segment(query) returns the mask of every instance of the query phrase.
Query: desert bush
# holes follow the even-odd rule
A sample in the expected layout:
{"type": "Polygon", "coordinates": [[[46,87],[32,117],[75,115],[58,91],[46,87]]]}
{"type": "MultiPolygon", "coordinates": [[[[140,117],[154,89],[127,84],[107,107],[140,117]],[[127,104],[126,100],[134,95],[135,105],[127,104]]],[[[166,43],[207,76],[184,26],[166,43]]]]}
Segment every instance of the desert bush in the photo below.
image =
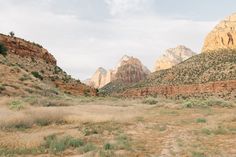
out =
{"type": "Polygon", "coordinates": [[[115,147],[111,144],[109,143],[105,143],[107,144],[103,144],[105,145],[103,146],[105,150],[110,150],[114,148],[115,147]]]}
{"type": "Polygon", "coordinates": [[[6,89],[4,85],[0,84],[0,92],[6,90],[6,89]]]}
{"type": "Polygon", "coordinates": [[[47,150],[48,148],[49,152],[50,152],[55,154],[61,152],[62,152],[67,149],[72,148],[76,148],[80,147],[84,145],[84,142],[80,139],[74,138],[70,136],[62,137],[64,138],[59,138],[55,135],[54,134],[46,137],[44,138],[45,142],[42,146],[43,148],[47,150]]]}
{"type": "Polygon", "coordinates": [[[3,43],[0,43],[0,54],[4,56],[8,55],[7,54],[7,49],[3,43]]]}
{"type": "Polygon", "coordinates": [[[83,153],[85,153],[96,150],[97,147],[92,143],[87,143],[87,144],[80,148],[79,150],[83,153]]]}
{"type": "Polygon", "coordinates": [[[31,77],[25,74],[23,76],[18,79],[21,81],[31,80],[31,77]]]}
{"type": "Polygon", "coordinates": [[[204,153],[200,152],[194,152],[196,151],[192,152],[192,157],[206,157],[206,155],[204,153]]]}
{"type": "Polygon", "coordinates": [[[221,126],[218,126],[214,128],[205,128],[201,129],[201,133],[207,135],[222,135],[234,133],[234,131],[228,128],[224,128],[226,127],[219,125],[221,126]]]}
{"type": "Polygon", "coordinates": [[[214,107],[233,107],[232,103],[221,99],[214,98],[210,98],[205,100],[203,99],[190,99],[186,100],[183,102],[183,106],[186,108],[192,108],[196,107],[199,108],[197,107],[201,108],[214,107]]]}
{"type": "Polygon", "coordinates": [[[155,98],[149,97],[150,98],[146,98],[146,99],[141,102],[145,104],[154,105],[158,103],[158,102],[155,98]]]}
{"type": "Polygon", "coordinates": [[[123,134],[119,135],[116,139],[116,141],[115,148],[118,149],[130,150],[131,148],[130,139],[126,136],[128,135],[123,134]]]}
{"type": "Polygon", "coordinates": [[[34,71],[30,73],[34,76],[34,77],[39,79],[42,80],[43,80],[43,76],[39,74],[39,72],[34,71]]]}
{"type": "Polygon", "coordinates": [[[198,123],[206,123],[208,121],[204,118],[197,118],[196,121],[198,123]]]}
{"type": "Polygon", "coordinates": [[[25,105],[24,106],[24,102],[17,100],[15,100],[9,103],[9,105],[10,109],[15,110],[19,110],[23,109],[25,105]]]}

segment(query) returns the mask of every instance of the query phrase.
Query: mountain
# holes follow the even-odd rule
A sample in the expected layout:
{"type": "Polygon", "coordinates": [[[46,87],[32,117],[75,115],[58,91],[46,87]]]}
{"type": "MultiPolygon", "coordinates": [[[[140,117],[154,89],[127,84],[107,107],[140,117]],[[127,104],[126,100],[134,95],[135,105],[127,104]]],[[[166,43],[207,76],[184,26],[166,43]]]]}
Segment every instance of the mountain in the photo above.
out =
{"type": "Polygon", "coordinates": [[[236,13],[235,13],[230,16],[226,18],[217,25],[207,36],[205,40],[204,45],[202,49],[202,52],[210,52],[208,51],[214,52],[214,50],[223,49],[236,49],[236,13]]]}
{"type": "Polygon", "coordinates": [[[113,94],[111,90],[107,89],[108,92],[104,91],[104,93],[108,93],[112,95],[119,96],[127,97],[152,96],[162,95],[166,97],[182,98],[193,97],[199,97],[203,98],[213,96],[219,97],[227,99],[236,99],[236,48],[234,47],[235,29],[236,25],[235,18],[235,14],[234,14],[222,22],[225,24],[223,28],[222,23],[218,24],[214,29],[207,37],[205,43],[203,47],[203,52],[188,59],[168,69],[158,71],[151,74],[147,78],[136,83],[125,86],[113,92],[113,94]],[[229,45],[225,45],[219,44],[219,40],[221,37],[216,35],[218,34],[220,35],[225,32],[230,32],[233,36],[230,40],[229,45]]]}
{"type": "Polygon", "coordinates": [[[139,81],[147,77],[150,73],[150,71],[143,65],[139,59],[133,57],[125,56],[123,56],[116,68],[114,73],[115,75],[115,80],[120,80],[125,83],[134,83],[139,81]]]}
{"type": "Polygon", "coordinates": [[[0,63],[1,75],[0,84],[4,90],[0,93],[8,94],[25,95],[33,93],[45,92],[43,88],[52,89],[57,89],[61,91],[75,95],[83,95],[85,94],[96,95],[96,90],[87,86],[79,81],[74,79],[60,68],[57,66],[57,62],[53,55],[40,45],[20,38],[8,36],[0,33],[0,41],[1,47],[7,48],[7,55],[0,55],[0,63]]]}
{"type": "Polygon", "coordinates": [[[98,68],[94,74],[91,78],[92,79],[87,80],[86,84],[93,87],[97,88],[101,88],[107,85],[112,82],[116,81],[120,81],[126,84],[137,82],[147,77],[150,73],[150,71],[143,65],[139,59],[135,58],[130,56],[124,55],[119,61],[117,65],[116,65],[114,69],[108,71],[103,68],[98,68]]]}
{"type": "Polygon", "coordinates": [[[101,67],[99,67],[96,71],[91,78],[92,79],[88,79],[85,81],[85,85],[86,84],[92,87],[96,88],[100,88],[102,87],[111,81],[111,77],[109,77],[109,74],[107,70],[101,67]]]}
{"type": "Polygon", "coordinates": [[[157,60],[154,67],[155,71],[157,71],[171,68],[172,67],[197,54],[190,49],[184,46],[180,45],[175,48],[171,48],[165,51],[165,53],[159,58],[157,60]]]}

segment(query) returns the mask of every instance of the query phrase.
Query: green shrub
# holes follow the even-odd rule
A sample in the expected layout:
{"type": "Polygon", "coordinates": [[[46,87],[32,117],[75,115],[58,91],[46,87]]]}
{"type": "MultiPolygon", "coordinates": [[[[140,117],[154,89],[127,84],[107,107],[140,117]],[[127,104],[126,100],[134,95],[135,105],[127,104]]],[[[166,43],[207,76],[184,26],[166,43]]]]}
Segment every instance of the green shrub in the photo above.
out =
{"type": "Polygon", "coordinates": [[[104,146],[105,151],[106,150],[110,150],[114,148],[114,146],[112,144],[108,143],[107,142],[104,146]]]}
{"type": "Polygon", "coordinates": [[[24,108],[24,106],[23,102],[22,102],[18,100],[15,100],[9,103],[9,105],[10,109],[15,110],[20,110],[24,108]]]}
{"type": "Polygon", "coordinates": [[[31,128],[33,126],[31,124],[24,121],[20,121],[17,123],[15,123],[8,127],[11,128],[15,128],[15,129],[23,131],[24,130],[31,128]]]}
{"type": "Polygon", "coordinates": [[[6,90],[5,85],[4,87],[1,83],[0,85],[0,92],[6,90]]]}
{"type": "Polygon", "coordinates": [[[119,135],[116,139],[117,143],[116,141],[116,148],[119,149],[130,150],[131,146],[130,143],[130,139],[124,134],[119,135]]]}
{"type": "Polygon", "coordinates": [[[204,118],[199,118],[195,120],[197,121],[195,122],[200,123],[206,123],[208,121],[204,118]]]}
{"type": "Polygon", "coordinates": [[[91,143],[87,143],[86,145],[80,148],[80,150],[82,153],[86,153],[91,151],[96,150],[96,146],[95,145],[91,143]]]}
{"type": "Polygon", "coordinates": [[[43,148],[46,149],[47,149],[52,153],[56,154],[57,153],[62,152],[67,149],[72,148],[76,148],[80,147],[84,145],[84,142],[82,140],[74,138],[70,136],[64,137],[60,139],[55,135],[54,134],[49,136],[48,136],[44,139],[45,141],[44,145],[43,143],[43,148]]]}
{"type": "Polygon", "coordinates": [[[43,80],[43,76],[38,73],[39,72],[34,71],[30,73],[34,76],[34,77],[39,79],[42,80],[43,80]]]}
{"type": "Polygon", "coordinates": [[[206,157],[206,155],[204,153],[200,152],[192,152],[192,157],[206,157]]]}
{"type": "Polygon", "coordinates": [[[2,43],[0,43],[0,54],[4,56],[8,55],[7,54],[7,50],[8,51],[4,44],[2,43]]]}
{"type": "Polygon", "coordinates": [[[19,78],[20,81],[24,81],[32,79],[29,77],[31,76],[29,76],[25,74],[23,76],[19,78]]]}
{"type": "Polygon", "coordinates": [[[215,107],[231,107],[233,106],[232,103],[229,102],[221,99],[214,98],[210,98],[205,100],[203,99],[192,99],[186,100],[183,102],[183,106],[186,108],[195,108],[193,107],[200,108],[215,107]]]}

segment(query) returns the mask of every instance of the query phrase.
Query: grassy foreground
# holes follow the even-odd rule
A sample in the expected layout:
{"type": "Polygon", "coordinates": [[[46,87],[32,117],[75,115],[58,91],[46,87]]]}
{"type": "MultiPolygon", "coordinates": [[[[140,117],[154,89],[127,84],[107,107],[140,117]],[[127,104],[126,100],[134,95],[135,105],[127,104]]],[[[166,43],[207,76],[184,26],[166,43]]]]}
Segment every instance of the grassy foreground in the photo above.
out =
{"type": "Polygon", "coordinates": [[[63,96],[51,98],[43,97],[19,97],[13,98],[1,97],[0,102],[0,156],[67,156],[96,157],[149,157],[183,156],[196,157],[204,157],[211,156],[218,157],[236,155],[236,112],[235,101],[226,101],[219,99],[211,98],[204,100],[195,99],[174,101],[161,98],[125,99],[112,98],[78,97],[63,96]]]}

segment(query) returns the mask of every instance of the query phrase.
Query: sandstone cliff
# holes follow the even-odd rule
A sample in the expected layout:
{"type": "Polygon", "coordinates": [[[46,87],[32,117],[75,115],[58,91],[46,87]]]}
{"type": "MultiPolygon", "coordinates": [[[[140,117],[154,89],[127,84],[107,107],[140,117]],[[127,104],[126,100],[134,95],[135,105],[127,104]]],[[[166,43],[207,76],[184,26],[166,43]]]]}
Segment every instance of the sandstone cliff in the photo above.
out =
{"type": "Polygon", "coordinates": [[[236,86],[235,82],[236,78],[236,52],[232,50],[222,50],[214,53],[204,53],[194,56],[187,60],[169,69],[156,72],[148,76],[148,78],[137,83],[121,89],[119,91],[122,96],[135,96],[160,95],[177,97],[198,96],[205,97],[214,95],[226,98],[236,98],[236,86]]]}
{"type": "MultiPolygon", "coordinates": [[[[79,81],[72,78],[64,72],[61,68],[57,66],[57,62],[55,58],[45,49],[40,45],[35,43],[24,40],[16,37],[12,37],[0,34],[0,43],[4,44],[4,45],[8,50],[6,57],[0,56],[0,66],[4,69],[10,68],[14,66],[14,67],[18,67],[19,71],[24,71],[26,74],[20,78],[18,78],[18,75],[15,75],[15,80],[12,74],[10,83],[6,78],[1,80],[0,84],[11,84],[16,83],[20,80],[22,85],[26,84],[25,81],[28,80],[32,76],[45,85],[49,87],[53,87],[58,88],[63,91],[69,93],[76,95],[82,95],[85,93],[93,95],[97,95],[95,89],[90,88],[79,81]]],[[[3,70],[1,77],[2,76],[7,76],[7,72],[5,75],[3,70]]]]}
{"type": "Polygon", "coordinates": [[[91,78],[91,79],[86,80],[85,83],[86,84],[92,87],[96,88],[100,88],[107,84],[111,81],[111,77],[108,76],[110,76],[108,71],[101,67],[99,68],[98,68],[94,74],[91,78]]]}
{"type": "Polygon", "coordinates": [[[207,36],[205,40],[203,48],[202,47],[202,52],[206,52],[213,51],[220,49],[236,49],[236,13],[235,13],[230,16],[226,18],[217,25],[207,36]]]}
{"type": "Polygon", "coordinates": [[[197,54],[192,51],[192,50],[184,46],[180,45],[175,48],[171,48],[167,50],[166,51],[160,58],[158,58],[155,64],[154,71],[158,71],[161,70],[168,69],[176,65],[193,56],[197,54]]]}
{"type": "Polygon", "coordinates": [[[145,78],[146,78],[146,76],[150,74],[150,72],[141,62],[141,61],[136,58],[125,55],[119,61],[115,68],[107,71],[103,68],[98,68],[94,74],[90,79],[85,82],[88,85],[97,88],[101,88],[113,81],[119,80],[125,83],[132,83],[137,82],[145,78]]]}

